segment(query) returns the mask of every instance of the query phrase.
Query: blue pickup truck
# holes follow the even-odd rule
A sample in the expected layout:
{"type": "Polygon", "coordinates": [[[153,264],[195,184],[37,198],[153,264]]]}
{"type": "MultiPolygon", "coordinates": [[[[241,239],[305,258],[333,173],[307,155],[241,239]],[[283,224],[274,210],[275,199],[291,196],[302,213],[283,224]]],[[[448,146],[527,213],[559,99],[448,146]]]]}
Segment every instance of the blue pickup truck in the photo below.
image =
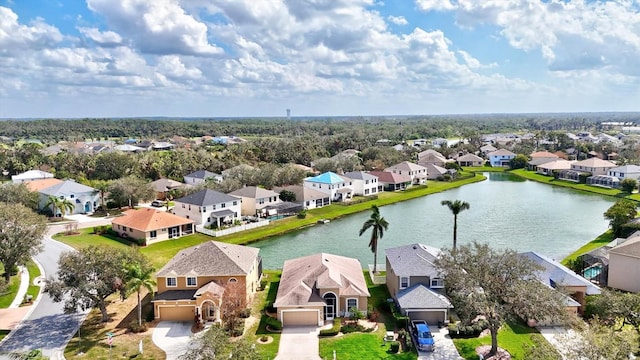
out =
{"type": "Polygon", "coordinates": [[[415,344],[418,350],[422,351],[431,352],[435,350],[435,342],[427,323],[423,320],[411,320],[411,333],[415,344]]]}

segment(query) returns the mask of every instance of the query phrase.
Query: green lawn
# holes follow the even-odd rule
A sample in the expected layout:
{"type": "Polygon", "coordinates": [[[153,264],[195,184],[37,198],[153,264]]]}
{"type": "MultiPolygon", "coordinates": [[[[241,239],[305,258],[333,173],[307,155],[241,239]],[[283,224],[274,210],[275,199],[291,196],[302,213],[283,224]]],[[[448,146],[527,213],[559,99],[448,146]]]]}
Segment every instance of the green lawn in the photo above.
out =
{"type": "Polygon", "coordinates": [[[79,234],[69,235],[65,235],[64,233],[60,233],[53,236],[53,239],[60,241],[74,248],[78,249],[94,245],[103,245],[122,248],[126,248],[133,244],[126,240],[104,234],[103,235],[93,234],[93,228],[87,228],[85,229],[78,229],[79,234]]]}
{"type": "Polygon", "coordinates": [[[29,286],[27,292],[27,294],[32,296],[33,301],[35,301],[39,294],[41,287],[34,285],[34,279],[41,275],[41,273],[38,267],[32,259],[26,265],[29,272],[29,286]]]}
{"type": "Polygon", "coordinates": [[[479,167],[462,167],[463,171],[476,172],[503,172],[507,170],[508,170],[508,168],[500,167],[488,167],[483,166],[479,167]]]}
{"type": "Polygon", "coordinates": [[[255,324],[249,329],[245,333],[248,339],[256,344],[257,349],[264,359],[274,359],[278,351],[280,338],[280,333],[271,332],[266,329],[266,316],[263,311],[267,303],[273,303],[275,300],[280,279],[281,271],[277,270],[265,270],[263,279],[268,283],[265,289],[257,293],[254,299],[252,307],[252,314],[260,316],[260,321],[255,324]],[[268,336],[274,340],[267,344],[258,343],[257,340],[263,336],[268,336]]]}
{"type": "MultiPolygon", "coordinates": [[[[15,275],[11,277],[8,285],[4,292],[0,293],[0,309],[4,309],[9,307],[13,301],[19,288],[20,284],[20,275],[15,275]]],[[[4,275],[4,268],[0,263],[0,276],[4,275]]]]}
{"type": "Polygon", "coordinates": [[[566,257],[562,260],[562,264],[567,265],[571,261],[575,259],[579,256],[593,250],[601,247],[607,244],[615,239],[615,237],[612,231],[608,230],[590,242],[584,245],[566,257]]]}
{"type": "MultiPolygon", "coordinates": [[[[552,347],[536,329],[528,327],[523,324],[508,323],[504,325],[498,333],[498,346],[508,351],[514,360],[522,359],[526,360],[525,356],[527,347],[540,346],[546,346],[552,349],[552,347]],[[537,338],[538,341],[534,342],[533,338],[537,338]]],[[[454,339],[454,343],[460,354],[464,359],[471,360],[475,360],[479,358],[474,350],[480,345],[491,345],[491,337],[488,335],[481,338],[461,339],[454,339]]]]}

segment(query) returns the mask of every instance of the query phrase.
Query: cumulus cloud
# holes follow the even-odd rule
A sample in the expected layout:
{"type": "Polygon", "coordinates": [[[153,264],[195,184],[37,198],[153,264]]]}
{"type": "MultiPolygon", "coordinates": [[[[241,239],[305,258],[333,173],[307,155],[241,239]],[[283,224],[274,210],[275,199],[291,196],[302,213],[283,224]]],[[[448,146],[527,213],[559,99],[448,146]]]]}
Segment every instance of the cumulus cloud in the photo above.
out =
{"type": "Polygon", "coordinates": [[[391,22],[397,25],[407,25],[408,23],[408,22],[405,17],[401,16],[388,16],[389,17],[387,19],[391,22]]]}
{"type": "Polygon", "coordinates": [[[102,46],[114,46],[122,44],[122,37],[115,32],[111,31],[107,31],[101,32],[99,29],[95,28],[79,27],[78,30],[85,36],[90,39],[94,42],[102,46]]]}
{"type": "Polygon", "coordinates": [[[457,7],[449,0],[416,0],[416,4],[418,8],[424,11],[441,11],[452,10],[457,7]]]}
{"type": "Polygon", "coordinates": [[[45,23],[42,19],[37,19],[28,25],[19,24],[18,16],[11,9],[0,6],[0,54],[5,53],[14,53],[18,51],[42,49],[54,46],[63,40],[63,36],[58,29],[45,23]]]}

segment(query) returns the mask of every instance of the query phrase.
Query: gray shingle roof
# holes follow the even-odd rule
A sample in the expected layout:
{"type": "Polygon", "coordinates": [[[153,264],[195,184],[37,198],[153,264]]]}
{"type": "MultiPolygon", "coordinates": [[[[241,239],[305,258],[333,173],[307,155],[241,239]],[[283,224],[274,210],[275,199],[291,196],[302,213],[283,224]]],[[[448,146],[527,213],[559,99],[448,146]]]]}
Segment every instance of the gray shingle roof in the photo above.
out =
{"type": "Polygon", "coordinates": [[[280,195],[274,191],[254,186],[247,186],[229,193],[231,195],[250,198],[257,199],[271,197],[280,195]]]}
{"type": "Polygon", "coordinates": [[[403,309],[448,309],[453,307],[448,299],[444,296],[434,292],[422,284],[417,284],[398,292],[397,297],[398,305],[403,309]]]}
{"type": "Polygon", "coordinates": [[[184,176],[193,178],[202,179],[212,178],[219,177],[220,175],[215,173],[204,170],[199,170],[187,175],[184,176]]]}
{"type": "Polygon", "coordinates": [[[171,259],[155,276],[163,277],[170,273],[176,276],[184,276],[194,274],[198,276],[218,276],[247,275],[251,270],[259,253],[259,249],[247,246],[237,245],[214,241],[210,241],[182,250],[171,259]]]}
{"type": "Polygon", "coordinates": [[[360,171],[354,171],[352,172],[347,172],[342,176],[346,177],[350,179],[365,180],[373,180],[377,179],[377,177],[373,175],[366,172],[360,171]]]}
{"type": "Polygon", "coordinates": [[[93,188],[76,182],[72,180],[67,180],[63,182],[44,189],[40,190],[40,193],[47,195],[59,196],[91,192],[97,192],[97,190],[93,188]]]}
{"type": "Polygon", "coordinates": [[[542,267],[542,270],[536,272],[537,278],[546,285],[552,285],[552,283],[558,286],[586,286],[586,291],[587,295],[601,294],[600,288],[595,285],[558,262],[532,251],[528,252],[520,253],[520,255],[529,259],[542,267]]]}
{"type": "Polygon", "coordinates": [[[195,297],[196,289],[191,290],[169,290],[159,294],[156,294],[153,299],[154,301],[163,300],[176,300],[191,299],[195,297]]]}
{"type": "Polygon", "coordinates": [[[200,206],[205,206],[233,201],[240,200],[240,198],[209,189],[205,189],[178,199],[174,200],[176,202],[183,203],[200,206]]]}
{"type": "Polygon", "coordinates": [[[394,272],[398,276],[422,276],[437,277],[439,273],[434,263],[440,253],[440,249],[418,243],[408,245],[387,249],[385,251],[387,259],[394,272]]]}

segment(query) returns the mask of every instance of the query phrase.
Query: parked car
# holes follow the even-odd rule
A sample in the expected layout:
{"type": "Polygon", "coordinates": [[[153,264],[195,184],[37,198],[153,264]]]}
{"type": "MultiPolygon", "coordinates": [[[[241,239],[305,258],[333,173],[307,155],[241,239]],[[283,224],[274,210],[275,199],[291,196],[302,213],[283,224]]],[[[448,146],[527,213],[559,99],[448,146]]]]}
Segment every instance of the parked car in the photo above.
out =
{"type": "Polygon", "coordinates": [[[159,200],[155,200],[151,202],[151,206],[156,207],[161,207],[165,204],[161,201],[159,200]]]}
{"type": "Polygon", "coordinates": [[[417,346],[418,350],[423,351],[431,352],[435,350],[435,342],[428,325],[425,320],[411,320],[411,332],[414,342],[417,346]]]}

